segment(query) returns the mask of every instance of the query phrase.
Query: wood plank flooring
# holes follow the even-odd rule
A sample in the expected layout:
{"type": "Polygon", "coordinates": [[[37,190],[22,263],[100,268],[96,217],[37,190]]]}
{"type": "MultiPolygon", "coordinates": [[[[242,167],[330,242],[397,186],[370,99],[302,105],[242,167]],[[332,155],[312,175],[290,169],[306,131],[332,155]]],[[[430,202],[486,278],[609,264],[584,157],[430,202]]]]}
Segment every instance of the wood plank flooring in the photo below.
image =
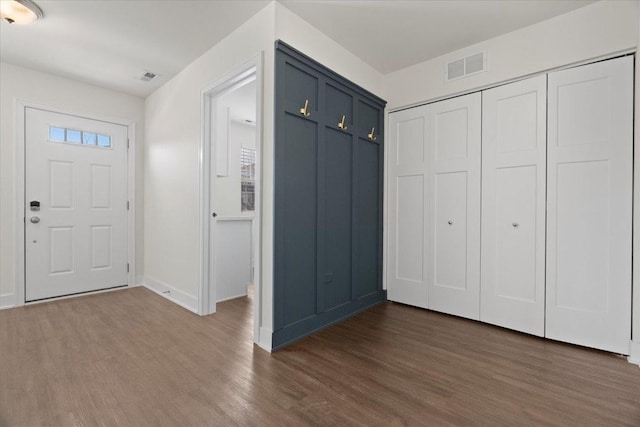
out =
{"type": "Polygon", "coordinates": [[[217,315],[199,317],[142,288],[125,290],[0,311],[0,425],[151,426],[258,425],[262,426],[345,425],[561,425],[640,426],[640,369],[619,356],[540,339],[467,320],[391,303],[383,304],[271,355],[251,344],[252,322],[250,297],[219,303],[217,315]]]}

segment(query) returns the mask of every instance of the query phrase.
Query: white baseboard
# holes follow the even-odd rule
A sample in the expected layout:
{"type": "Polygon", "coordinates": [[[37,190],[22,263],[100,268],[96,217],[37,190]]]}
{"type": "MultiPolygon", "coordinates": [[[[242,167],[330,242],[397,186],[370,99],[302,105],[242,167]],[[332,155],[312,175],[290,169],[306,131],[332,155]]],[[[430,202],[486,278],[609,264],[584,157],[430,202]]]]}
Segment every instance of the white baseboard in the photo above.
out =
{"type": "Polygon", "coordinates": [[[247,293],[246,292],[233,296],[227,297],[223,299],[218,300],[217,303],[219,303],[230,300],[242,297],[246,297],[247,295],[247,293]]]}
{"type": "Polygon", "coordinates": [[[0,294],[0,310],[5,309],[14,308],[16,305],[16,295],[14,294],[0,294]]]}
{"type": "Polygon", "coordinates": [[[640,341],[631,341],[630,344],[630,353],[627,359],[629,363],[635,364],[640,366],[640,341]]]}
{"type": "Polygon", "coordinates": [[[259,341],[256,344],[261,348],[269,352],[271,352],[272,348],[272,335],[273,331],[270,329],[264,327],[260,327],[260,332],[259,330],[260,337],[259,341]]]}
{"type": "Polygon", "coordinates": [[[159,281],[149,277],[144,277],[142,284],[145,287],[174,303],[194,313],[198,314],[198,302],[197,297],[192,296],[159,281]]]}

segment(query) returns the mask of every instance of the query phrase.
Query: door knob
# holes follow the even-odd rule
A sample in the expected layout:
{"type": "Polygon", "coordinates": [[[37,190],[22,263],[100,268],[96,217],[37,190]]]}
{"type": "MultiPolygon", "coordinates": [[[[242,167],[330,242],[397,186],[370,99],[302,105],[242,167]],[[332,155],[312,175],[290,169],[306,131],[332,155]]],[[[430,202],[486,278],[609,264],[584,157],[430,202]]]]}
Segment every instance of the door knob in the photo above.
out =
{"type": "Polygon", "coordinates": [[[453,225],[453,221],[451,220],[450,219],[447,223],[449,224],[447,225],[453,225]]]}
{"type": "Polygon", "coordinates": [[[519,227],[519,223],[515,222],[514,223],[513,221],[512,226],[515,228],[519,227]]]}
{"type": "Polygon", "coordinates": [[[217,217],[217,213],[213,212],[212,215],[213,218],[216,218],[217,217]]]}
{"type": "Polygon", "coordinates": [[[30,218],[30,222],[36,224],[34,223],[38,223],[40,222],[40,218],[36,216],[30,218]]]}

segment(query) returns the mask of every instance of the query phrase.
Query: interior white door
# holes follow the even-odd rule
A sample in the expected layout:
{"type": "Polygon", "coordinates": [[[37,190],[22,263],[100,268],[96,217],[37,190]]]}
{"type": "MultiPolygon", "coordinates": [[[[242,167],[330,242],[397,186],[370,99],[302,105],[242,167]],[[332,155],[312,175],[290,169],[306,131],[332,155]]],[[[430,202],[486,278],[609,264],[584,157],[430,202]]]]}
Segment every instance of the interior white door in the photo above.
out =
{"type": "Polygon", "coordinates": [[[633,97],[633,57],[624,57],[549,74],[548,177],[546,336],[550,338],[628,355],[631,327],[632,147],[633,97]]]}
{"type": "Polygon", "coordinates": [[[537,77],[483,91],[482,144],[482,232],[481,255],[481,310],[480,319],[485,322],[544,337],[545,254],[546,115],[546,74],[537,77]]]}
{"type": "Polygon", "coordinates": [[[428,210],[429,202],[428,191],[430,187],[429,180],[430,176],[427,172],[428,138],[430,134],[429,121],[430,106],[426,105],[390,114],[389,119],[388,221],[388,262],[387,291],[389,300],[426,308],[428,306],[426,239],[426,229],[425,216],[428,210]]]}
{"type": "Polygon", "coordinates": [[[428,147],[430,163],[427,167],[430,175],[430,192],[431,202],[426,219],[428,233],[428,277],[429,309],[479,320],[480,266],[481,121],[481,93],[475,93],[431,104],[429,113],[431,129],[428,147]]]}
{"type": "Polygon", "coordinates": [[[26,108],[25,231],[26,301],[31,301],[126,285],[127,281],[127,128],[120,125],[31,108],[26,108]]]}

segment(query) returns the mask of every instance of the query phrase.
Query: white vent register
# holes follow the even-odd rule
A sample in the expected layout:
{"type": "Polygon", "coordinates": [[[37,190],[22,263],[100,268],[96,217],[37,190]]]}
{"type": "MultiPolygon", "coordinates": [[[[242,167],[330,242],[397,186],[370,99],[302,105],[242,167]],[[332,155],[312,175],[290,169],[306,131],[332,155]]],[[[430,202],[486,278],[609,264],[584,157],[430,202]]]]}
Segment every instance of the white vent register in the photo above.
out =
{"type": "Polygon", "coordinates": [[[156,78],[157,76],[157,74],[153,72],[149,71],[144,71],[139,77],[139,79],[143,81],[148,82],[156,78]]]}
{"type": "Polygon", "coordinates": [[[446,81],[450,81],[477,74],[487,70],[487,51],[482,51],[462,58],[451,61],[446,64],[445,73],[446,81]]]}

